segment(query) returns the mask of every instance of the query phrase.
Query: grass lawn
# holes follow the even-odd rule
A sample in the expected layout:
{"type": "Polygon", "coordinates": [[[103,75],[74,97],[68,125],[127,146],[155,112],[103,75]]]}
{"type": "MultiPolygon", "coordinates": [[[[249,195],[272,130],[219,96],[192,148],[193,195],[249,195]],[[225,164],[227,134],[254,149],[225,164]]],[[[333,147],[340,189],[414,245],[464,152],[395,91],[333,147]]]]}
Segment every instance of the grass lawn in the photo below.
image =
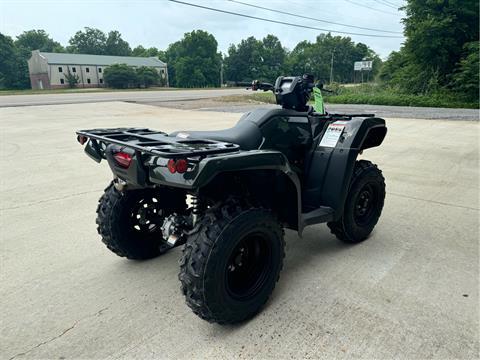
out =
{"type": "MultiPolygon", "coordinates": [[[[336,86],[332,87],[336,94],[324,94],[324,100],[326,103],[345,104],[365,104],[395,106],[436,107],[455,108],[479,108],[479,103],[463,99],[451,93],[443,94],[422,95],[404,94],[383,89],[375,85],[366,84],[357,86],[336,86]]],[[[249,95],[222,97],[220,100],[228,102],[246,102],[269,103],[275,104],[275,96],[270,92],[256,92],[249,95]]],[[[326,89],[331,89],[327,85],[326,89]]]]}

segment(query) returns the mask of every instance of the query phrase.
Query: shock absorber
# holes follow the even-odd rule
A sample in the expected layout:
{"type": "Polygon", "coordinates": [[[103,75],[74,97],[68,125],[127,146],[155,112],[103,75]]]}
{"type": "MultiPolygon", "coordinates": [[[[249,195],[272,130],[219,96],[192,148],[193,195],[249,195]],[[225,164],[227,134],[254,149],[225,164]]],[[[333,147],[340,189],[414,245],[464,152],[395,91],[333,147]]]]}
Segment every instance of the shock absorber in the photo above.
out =
{"type": "Polygon", "coordinates": [[[192,216],[193,226],[195,225],[198,219],[198,217],[201,213],[201,202],[199,197],[197,196],[199,195],[193,195],[191,198],[192,212],[192,216]]]}

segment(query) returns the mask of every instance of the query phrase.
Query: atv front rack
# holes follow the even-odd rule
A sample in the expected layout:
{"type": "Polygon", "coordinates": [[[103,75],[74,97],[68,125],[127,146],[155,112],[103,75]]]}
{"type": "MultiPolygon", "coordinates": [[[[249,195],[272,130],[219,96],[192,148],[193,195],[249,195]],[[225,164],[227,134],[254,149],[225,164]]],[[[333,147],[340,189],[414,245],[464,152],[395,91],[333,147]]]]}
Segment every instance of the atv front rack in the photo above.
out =
{"type": "Polygon", "coordinates": [[[147,128],[115,128],[111,129],[97,129],[76,131],[77,140],[82,144],[90,139],[94,148],[98,149],[103,148],[98,143],[113,144],[133,149],[142,153],[168,158],[204,156],[229,152],[235,152],[239,150],[239,146],[235,144],[218,141],[202,139],[192,139],[170,136],[163,132],[151,130],[147,128]]]}

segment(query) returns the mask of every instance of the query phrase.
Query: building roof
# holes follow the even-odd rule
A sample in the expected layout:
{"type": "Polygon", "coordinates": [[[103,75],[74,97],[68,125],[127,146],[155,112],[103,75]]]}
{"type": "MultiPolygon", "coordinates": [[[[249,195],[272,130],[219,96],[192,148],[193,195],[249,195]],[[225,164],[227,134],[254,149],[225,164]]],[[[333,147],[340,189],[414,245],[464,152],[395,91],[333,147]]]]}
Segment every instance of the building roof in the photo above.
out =
{"type": "Polygon", "coordinates": [[[126,64],[130,66],[166,67],[165,63],[155,57],[140,57],[118,56],[97,55],[81,54],[57,53],[39,52],[40,56],[46,58],[49,64],[81,65],[101,65],[106,66],[114,64],[126,64]]]}

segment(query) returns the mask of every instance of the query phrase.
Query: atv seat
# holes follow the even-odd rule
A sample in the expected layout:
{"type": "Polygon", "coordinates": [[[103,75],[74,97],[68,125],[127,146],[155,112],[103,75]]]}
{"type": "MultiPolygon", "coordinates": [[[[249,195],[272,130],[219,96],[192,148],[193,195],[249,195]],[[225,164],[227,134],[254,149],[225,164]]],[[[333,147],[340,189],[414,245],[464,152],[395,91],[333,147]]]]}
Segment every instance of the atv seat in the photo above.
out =
{"type": "Polygon", "coordinates": [[[213,131],[178,131],[170,134],[169,136],[174,136],[191,139],[203,139],[221,141],[239,145],[242,150],[251,150],[258,149],[262,142],[262,134],[258,126],[254,122],[244,119],[246,120],[241,120],[233,127],[228,129],[213,131]]]}

